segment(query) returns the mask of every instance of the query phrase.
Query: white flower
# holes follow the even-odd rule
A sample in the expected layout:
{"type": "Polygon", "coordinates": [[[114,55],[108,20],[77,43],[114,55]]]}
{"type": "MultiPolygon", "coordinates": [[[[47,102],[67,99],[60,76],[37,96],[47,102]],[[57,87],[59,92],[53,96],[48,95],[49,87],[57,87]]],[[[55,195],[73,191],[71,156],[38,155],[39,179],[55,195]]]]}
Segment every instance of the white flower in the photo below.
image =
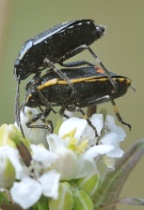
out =
{"type": "Polygon", "coordinates": [[[51,171],[44,174],[37,180],[33,179],[29,177],[24,178],[23,180],[19,182],[15,182],[13,186],[10,191],[13,201],[21,206],[22,208],[26,209],[34,205],[39,200],[42,195],[55,199],[57,199],[58,195],[58,188],[59,184],[60,174],[54,171],[51,171]]]}
{"type": "Polygon", "coordinates": [[[41,145],[31,145],[32,151],[32,159],[31,164],[28,168],[29,170],[29,174],[19,182],[15,181],[10,191],[11,193],[12,199],[17,203],[23,208],[26,209],[34,205],[39,199],[42,195],[55,199],[58,197],[58,190],[60,178],[60,174],[56,171],[52,169],[52,164],[57,160],[57,156],[41,145]]]}
{"type": "Polygon", "coordinates": [[[118,158],[122,157],[123,153],[124,153],[123,150],[120,149],[120,142],[123,141],[126,136],[124,129],[123,129],[120,127],[116,125],[115,124],[114,118],[111,116],[107,115],[106,117],[105,124],[105,129],[104,134],[100,141],[102,144],[106,144],[113,145],[114,147],[114,148],[111,152],[107,153],[107,156],[113,158],[118,158]]]}
{"type": "MultiPolygon", "coordinates": [[[[72,117],[64,121],[60,127],[58,134],[47,134],[47,143],[45,140],[45,145],[47,145],[49,149],[45,148],[42,144],[40,145],[31,144],[29,148],[31,148],[30,155],[32,157],[29,167],[24,164],[17,148],[11,137],[18,138],[19,142],[24,140],[21,135],[19,140],[19,132],[17,131],[13,135],[13,126],[4,126],[0,128],[0,159],[0,183],[2,187],[11,187],[10,191],[13,201],[19,204],[22,208],[26,209],[33,206],[34,204],[38,202],[41,196],[45,196],[52,199],[51,205],[55,204],[54,200],[57,201],[61,196],[59,189],[61,180],[67,181],[72,180],[76,182],[82,178],[85,179],[88,177],[99,177],[99,172],[97,169],[97,161],[99,160],[99,156],[103,155],[103,159],[108,168],[112,170],[114,169],[114,158],[118,158],[122,156],[123,152],[120,148],[120,142],[123,141],[126,135],[123,129],[115,125],[114,118],[110,116],[106,116],[105,121],[102,114],[95,114],[90,118],[91,124],[97,128],[98,137],[95,136],[95,132],[88,124],[86,120],[72,117]],[[15,172],[8,174],[10,167],[15,172]],[[12,182],[8,182],[10,177],[12,182]],[[7,181],[9,185],[5,185],[7,181]]],[[[34,129],[29,129],[25,126],[23,126],[24,131],[27,135],[32,137],[38,144],[44,137],[43,129],[36,129],[36,134],[34,129]]],[[[21,116],[24,124],[25,124],[26,117],[21,116]]],[[[33,112],[33,115],[37,114],[39,112],[33,112]]],[[[36,122],[37,125],[43,122],[36,122]]],[[[27,116],[30,120],[28,113],[27,116]]]]}
{"type": "MultiPolygon", "coordinates": [[[[124,140],[126,136],[124,129],[116,125],[113,117],[109,115],[106,116],[105,122],[104,122],[102,114],[94,114],[90,119],[91,123],[96,127],[99,137],[99,144],[107,145],[111,145],[113,146],[113,150],[112,151],[107,153],[106,155],[109,157],[114,158],[118,158],[122,157],[123,153],[124,153],[123,150],[120,149],[120,142],[124,140]]],[[[95,134],[93,129],[88,125],[87,126],[82,134],[82,138],[84,138],[86,135],[89,141],[89,145],[95,145],[97,142],[97,138],[95,138],[95,134]]]]}
{"type": "MultiPolygon", "coordinates": [[[[58,136],[59,134],[60,138],[63,134],[64,133],[68,133],[72,130],[76,128],[77,128],[75,133],[74,136],[75,138],[80,139],[88,139],[89,146],[95,145],[97,143],[97,139],[95,135],[95,131],[93,130],[91,126],[90,127],[85,119],[75,118],[77,117],[71,117],[70,120],[65,120],[62,124],[59,130],[58,136]],[[66,123],[66,127],[65,125],[66,123]]],[[[94,114],[90,119],[90,120],[92,123],[92,124],[96,129],[99,137],[100,135],[101,137],[101,131],[103,128],[104,124],[103,115],[101,114],[94,114]]]]}
{"type": "Polygon", "coordinates": [[[73,117],[69,118],[70,119],[64,121],[61,126],[59,130],[58,136],[59,135],[61,137],[65,134],[67,134],[71,132],[72,130],[76,129],[75,134],[74,132],[74,136],[76,139],[80,139],[81,136],[83,132],[87,125],[87,121],[85,119],[75,118],[77,117],[73,117]]]}
{"type": "MultiPolygon", "coordinates": [[[[95,162],[95,158],[102,154],[105,154],[111,151],[114,147],[111,145],[96,145],[92,147],[89,146],[88,141],[81,137],[87,126],[87,120],[72,117],[64,122],[61,126],[59,130],[59,136],[58,136],[54,134],[49,134],[47,137],[48,142],[50,151],[54,152],[59,157],[55,162],[53,165],[56,171],[57,170],[61,175],[61,179],[66,180],[76,179],[79,178],[97,173],[96,163],[95,162]]],[[[87,136],[89,135],[84,135],[87,136]]]]}
{"type": "Polygon", "coordinates": [[[57,160],[58,156],[41,145],[31,145],[31,155],[32,159],[28,168],[22,161],[22,159],[16,146],[12,139],[13,138],[20,142],[23,138],[12,124],[11,126],[4,125],[0,127],[0,153],[1,157],[0,172],[0,179],[1,187],[11,187],[10,190],[13,201],[19,204],[23,208],[28,208],[34,205],[39,199],[43,195],[55,199],[58,197],[58,190],[60,177],[61,175],[56,171],[52,169],[52,164],[57,160]],[[19,181],[15,181],[16,178],[19,181]],[[12,183],[13,185],[11,188],[12,183]]]}

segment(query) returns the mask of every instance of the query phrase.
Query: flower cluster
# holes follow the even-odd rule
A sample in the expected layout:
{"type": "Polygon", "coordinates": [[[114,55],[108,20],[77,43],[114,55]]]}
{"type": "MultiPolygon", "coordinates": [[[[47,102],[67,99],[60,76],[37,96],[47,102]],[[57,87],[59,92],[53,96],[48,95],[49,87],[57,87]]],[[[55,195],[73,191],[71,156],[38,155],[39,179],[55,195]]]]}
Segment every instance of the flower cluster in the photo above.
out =
{"type": "Polygon", "coordinates": [[[97,130],[99,137],[96,138],[94,130],[89,126],[86,120],[74,117],[69,118],[62,123],[57,133],[50,134],[42,129],[29,129],[25,127],[25,122],[30,117],[29,113],[35,114],[37,111],[34,109],[26,109],[25,114],[21,113],[21,121],[24,133],[27,138],[23,138],[21,132],[17,129],[15,125],[7,125],[5,124],[0,127],[0,187],[1,191],[9,190],[13,201],[18,204],[24,209],[31,207],[41,202],[42,198],[45,198],[47,207],[43,209],[55,210],[56,209],[68,210],[75,209],[94,209],[93,198],[100,182],[100,173],[96,166],[100,158],[109,169],[114,169],[114,158],[119,158],[123,155],[123,151],[120,148],[119,143],[125,139],[125,133],[123,129],[115,125],[113,117],[107,115],[105,118],[102,114],[94,114],[90,119],[90,120],[97,130]],[[28,157],[27,159],[28,164],[26,164],[25,158],[28,157]]]}

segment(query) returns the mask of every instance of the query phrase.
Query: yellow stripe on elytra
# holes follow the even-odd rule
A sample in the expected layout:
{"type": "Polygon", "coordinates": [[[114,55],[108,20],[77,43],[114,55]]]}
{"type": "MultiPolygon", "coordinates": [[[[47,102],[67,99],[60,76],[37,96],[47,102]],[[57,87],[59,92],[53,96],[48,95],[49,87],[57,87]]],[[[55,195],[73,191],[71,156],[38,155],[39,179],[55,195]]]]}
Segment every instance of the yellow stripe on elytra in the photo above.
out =
{"type": "MultiPolygon", "coordinates": [[[[92,77],[89,77],[85,78],[71,79],[70,81],[73,85],[73,83],[86,82],[90,82],[101,81],[105,81],[108,79],[106,78],[102,78],[94,77],[96,78],[92,77]]],[[[69,83],[65,80],[59,80],[57,84],[59,84],[64,85],[69,83]]]]}
{"type": "Polygon", "coordinates": [[[127,78],[118,78],[118,81],[123,82],[124,82],[125,80],[126,84],[131,84],[131,80],[127,78]]]}
{"type": "MultiPolygon", "coordinates": [[[[86,77],[88,78],[83,77],[85,78],[71,79],[70,82],[72,84],[82,82],[93,82],[97,81],[102,82],[109,80],[108,79],[107,77],[100,78],[102,77],[86,77]]],[[[57,78],[53,78],[55,79],[52,79],[39,86],[38,85],[38,90],[42,90],[44,88],[54,85],[58,84],[63,85],[69,84],[68,83],[68,81],[64,80],[60,80],[57,78]]],[[[117,80],[121,82],[126,81],[127,84],[130,84],[131,82],[131,80],[127,78],[114,78],[112,79],[117,80]]]]}
{"type": "Polygon", "coordinates": [[[39,86],[38,85],[38,90],[40,90],[46,87],[54,85],[58,83],[58,79],[57,78],[53,78],[55,79],[52,79],[39,86]]]}
{"type": "MultiPolygon", "coordinates": [[[[106,77],[89,77],[85,78],[71,79],[70,81],[73,85],[73,83],[84,82],[93,82],[97,81],[101,82],[108,81],[108,78],[106,77]]],[[[112,78],[116,81],[123,82],[125,81],[128,85],[129,84],[131,83],[131,80],[127,78],[114,78],[114,77],[112,78]]],[[[65,80],[58,80],[58,83],[56,84],[60,84],[63,85],[67,84],[69,83],[65,80]]]]}
{"type": "MultiPolygon", "coordinates": [[[[53,78],[55,79],[52,79],[37,87],[38,90],[41,90],[46,87],[54,85],[58,83],[58,79],[57,78],[53,78]]],[[[29,100],[32,96],[32,94],[30,93],[26,100],[26,101],[30,101],[29,100]]]]}
{"type": "Polygon", "coordinates": [[[26,99],[26,102],[28,102],[32,96],[31,92],[26,99]]]}

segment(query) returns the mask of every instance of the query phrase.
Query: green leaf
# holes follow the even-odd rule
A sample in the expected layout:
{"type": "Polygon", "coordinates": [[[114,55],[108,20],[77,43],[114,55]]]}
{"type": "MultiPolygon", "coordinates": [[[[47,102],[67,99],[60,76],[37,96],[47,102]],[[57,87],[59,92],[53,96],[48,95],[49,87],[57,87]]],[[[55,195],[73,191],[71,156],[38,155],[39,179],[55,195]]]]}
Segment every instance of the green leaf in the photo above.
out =
{"type": "MultiPolygon", "coordinates": [[[[132,145],[132,146],[124,155],[121,159],[118,160],[115,167],[115,171],[111,171],[107,172],[107,173],[103,179],[102,183],[97,192],[95,199],[95,208],[96,210],[100,209],[115,210],[116,208],[115,206],[111,207],[107,207],[109,206],[113,203],[117,204],[116,200],[118,200],[121,190],[128,176],[134,167],[140,159],[144,153],[144,140],[142,140],[132,145]]],[[[138,201],[137,204],[138,206],[138,201]]]]}

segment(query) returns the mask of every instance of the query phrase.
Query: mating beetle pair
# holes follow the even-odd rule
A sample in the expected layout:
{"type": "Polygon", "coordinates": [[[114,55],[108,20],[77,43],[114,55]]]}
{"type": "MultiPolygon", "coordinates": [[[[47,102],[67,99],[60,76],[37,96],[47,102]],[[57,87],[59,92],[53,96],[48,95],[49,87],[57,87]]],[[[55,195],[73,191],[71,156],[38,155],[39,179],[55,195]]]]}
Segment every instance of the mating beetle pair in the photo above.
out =
{"type": "MultiPolygon", "coordinates": [[[[106,102],[111,101],[118,119],[121,123],[127,125],[131,129],[131,125],[123,121],[119,113],[114,100],[115,99],[122,96],[126,93],[128,88],[131,84],[131,80],[126,77],[114,74],[115,73],[110,72],[110,75],[117,84],[117,91],[113,93],[113,87],[106,75],[104,71],[98,66],[94,66],[90,67],[75,68],[65,69],[60,70],[69,78],[74,89],[74,94],[71,88],[66,80],[59,78],[61,77],[51,70],[39,78],[35,78],[28,83],[26,87],[27,95],[25,105],[31,107],[37,107],[44,106],[45,110],[40,114],[30,121],[27,125],[32,128],[31,123],[40,118],[45,120],[53,108],[53,106],[59,106],[65,110],[72,111],[78,111],[84,114],[82,108],[106,102]]],[[[93,126],[87,118],[89,124],[92,126],[95,131],[96,135],[97,135],[96,127],[95,129],[93,126]]]]}
{"type": "MultiPolygon", "coordinates": [[[[59,105],[65,109],[74,111],[77,106],[82,113],[81,107],[86,107],[92,104],[98,104],[107,101],[111,101],[115,108],[116,107],[113,99],[124,95],[131,81],[124,77],[117,77],[117,75],[110,73],[89,46],[95,41],[102,37],[105,31],[105,27],[100,25],[96,25],[93,20],[87,19],[85,20],[79,20],[62,23],[26,41],[21,50],[18,59],[16,59],[14,66],[15,68],[14,73],[17,81],[16,106],[15,114],[17,122],[19,126],[19,87],[20,81],[26,79],[30,74],[35,74],[34,78],[28,84],[26,88],[28,96],[26,105],[33,107],[44,105],[46,108],[40,115],[35,117],[35,121],[38,118],[44,119],[52,109],[52,106],[59,105]],[[94,67],[92,63],[83,60],[65,64],[63,62],[84,50],[87,49],[96,60],[102,69],[94,67]],[[55,62],[66,67],[74,67],[87,64],[92,67],[90,67],[59,69],[55,66],[55,62]],[[49,68],[48,73],[41,77],[40,76],[41,71],[47,68],[49,68]]],[[[130,127],[128,123],[123,122],[116,108],[114,109],[120,121],[130,127]]]]}
{"type": "Polygon", "coordinates": [[[111,77],[108,71],[103,64],[89,46],[95,41],[102,37],[105,31],[105,27],[100,25],[96,25],[94,21],[89,19],[85,19],[83,20],[79,20],[68,22],[62,23],[52,28],[45,31],[26,41],[20,51],[19,56],[16,60],[14,66],[14,71],[15,77],[17,81],[16,102],[16,107],[15,114],[17,123],[19,124],[19,85],[21,80],[23,80],[32,74],[36,74],[40,72],[48,67],[58,74],[61,78],[66,80],[73,90],[73,88],[68,77],[59,69],[54,65],[57,63],[63,66],[69,67],[73,67],[85,64],[92,65],[90,62],[83,60],[65,64],[63,62],[84,50],[87,49],[94,58],[98,63],[104,69],[105,73],[113,85],[114,92],[116,90],[116,86],[115,82],[111,77]]]}

